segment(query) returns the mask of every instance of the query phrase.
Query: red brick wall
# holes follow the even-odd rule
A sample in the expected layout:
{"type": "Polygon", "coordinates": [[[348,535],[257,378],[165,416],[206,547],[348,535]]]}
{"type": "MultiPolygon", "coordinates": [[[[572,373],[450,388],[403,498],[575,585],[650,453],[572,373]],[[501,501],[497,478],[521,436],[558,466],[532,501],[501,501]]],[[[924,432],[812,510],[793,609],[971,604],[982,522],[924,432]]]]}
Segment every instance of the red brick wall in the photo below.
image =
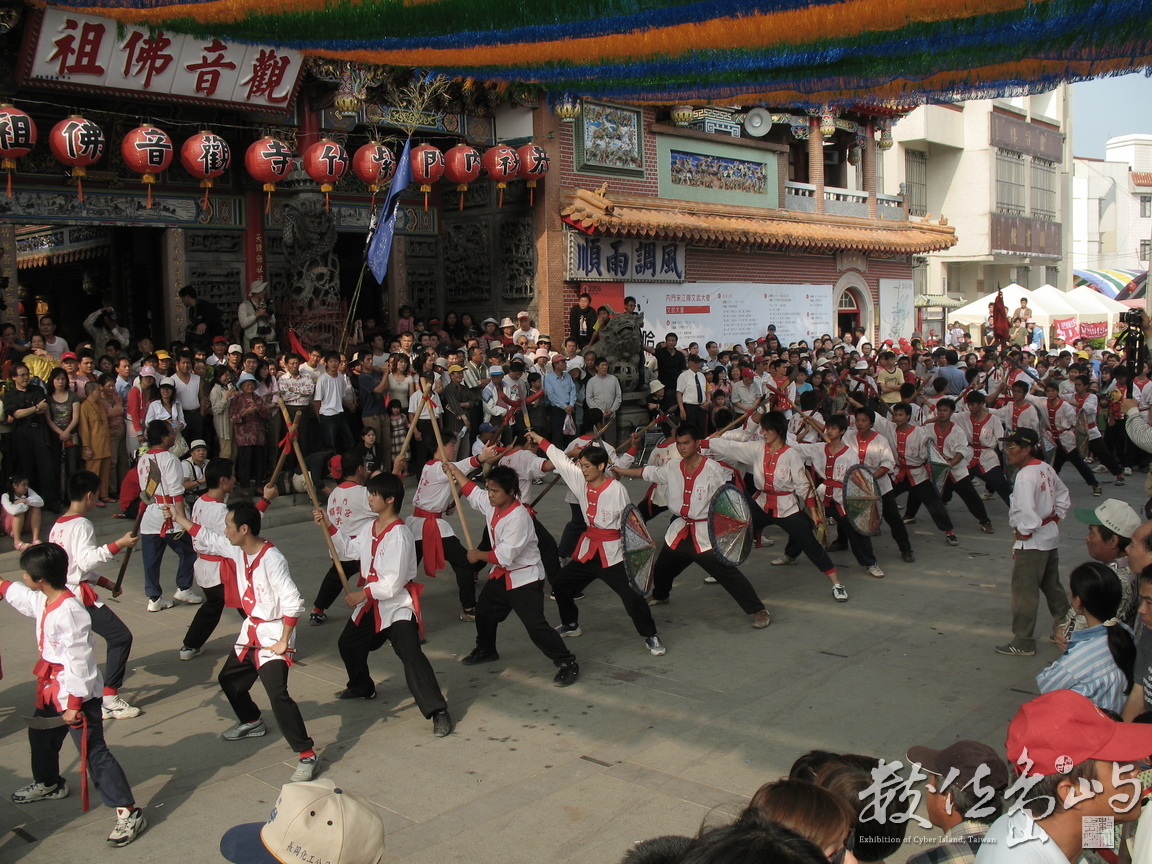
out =
{"type": "Polygon", "coordinates": [[[558,135],[560,152],[559,169],[560,185],[567,190],[582,188],[595,191],[605,182],[609,183],[608,194],[628,197],[635,196],[655,197],[659,195],[656,137],[647,131],[655,119],[655,109],[645,108],[643,114],[644,177],[624,177],[585,173],[575,171],[574,134],[580,123],[561,124],[558,135]]]}

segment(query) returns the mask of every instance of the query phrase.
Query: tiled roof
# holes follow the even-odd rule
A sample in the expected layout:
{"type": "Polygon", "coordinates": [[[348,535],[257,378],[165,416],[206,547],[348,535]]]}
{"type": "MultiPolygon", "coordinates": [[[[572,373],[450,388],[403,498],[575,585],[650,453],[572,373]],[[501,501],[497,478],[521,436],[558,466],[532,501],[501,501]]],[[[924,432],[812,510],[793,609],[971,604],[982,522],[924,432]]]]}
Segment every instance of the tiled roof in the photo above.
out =
{"type": "Polygon", "coordinates": [[[1131,172],[1132,183],[1137,186],[1148,187],[1152,187],[1152,172],[1131,172]]]}
{"type": "Polygon", "coordinates": [[[589,233],[630,236],[644,236],[685,241],[702,245],[732,245],[737,247],[821,252],[850,251],[893,254],[921,254],[946,249],[956,244],[955,230],[943,223],[888,221],[777,210],[771,211],[666,199],[607,197],[603,187],[597,191],[579,189],[567,196],[569,203],[560,211],[566,222],[589,233]]]}

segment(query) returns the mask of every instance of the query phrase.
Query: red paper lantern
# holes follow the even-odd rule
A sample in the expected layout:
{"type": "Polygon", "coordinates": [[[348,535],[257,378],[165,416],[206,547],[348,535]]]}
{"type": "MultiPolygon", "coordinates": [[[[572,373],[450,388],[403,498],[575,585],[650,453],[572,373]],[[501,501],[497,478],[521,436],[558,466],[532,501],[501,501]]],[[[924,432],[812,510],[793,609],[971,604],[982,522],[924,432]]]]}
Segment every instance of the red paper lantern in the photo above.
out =
{"type": "Polygon", "coordinates": [[[424,209],[428,210],[428,196],[434,183],[443,176],[445,169],[444,157],[440,150],[428,144],[422,144],[410,150],[409,158],[413,182],[420,183],[420,191],[424,193],[424,209]]]}
{"type": "Polygon", "coordinates": [[[201,205],[206,209],[210,190],[215,179],[223,175],[230,165],[230,149],[226,141],[219,135],[205,131],[192,136],[185,141],[181,151],[181,163],[189,174],[200,179],[200,186],[206,190],[201,205]]]}
{"type": "Polygon", "coordinates": [[[537,181],[546,175],[550,167],[550,158],[545,148],[539,145],[529,143],[517,149],[517,154],[520,160],[519,177],[527,181],[526,185],[530,192],[530,206],[534,205],[534,190],[537,185],[537,181]]]}
{"type": "Polygon", "coordinates": [[[151,125],[143,125],[126,134],[121,143],[121,155],[127,167],[131,170],[142,175],[141,179],[147,189],[147,208],[152,209],[152,195],[151,186],[157,182],[156,174],[165,171],[172,162],[174,148],[172,140],[163,130],[151,125]]]}
{"type": "Polygon", "coordinates": [[[71,174],[77,181],[77,195],[79,201],[83,201],[82,179],[86,174],[86,167],[100,160],[104,154],[105,142],[104,134],[99,126],[78,115],[72,115],[54,126],[50,133],[49,142],[50,149],[57,160],[71,168],[71,174]]]}
{"type": "Polygon", "coordinates": [[[489,177],[496,181],[496,185],[499,192],[499,202],[498,206],[502,207],[503,191],[507,186],[507,182],[518,177],[520,169],[520,159],[516,150],[503,144],[487,149],[483,157],[483,166],[489,177]]]}
{"type": "Polygon", "coordinates": [[[350,163],[346,149],[338,143],[327,139],[322,139],[305,150],[303,157],[303,167],[307,174],[316,182],[320,184],[321,190],[325,195],[326,211],[329,207],[328,197],[334,186],[346,173],[350,163]]]}
{"type": "Polygon", "coordinates": [[[444,176],[451,182],[455,183],[459,196],[459,210],[463,208],[463,193],[467,191],[468,185],[478,179],[482,170],[482,156],[475,148],[465,144],[459,144],[445,153],[445,167],[444,176]]]}
{"type": "Polygon", "coordinates": [[[380,187],[391,180],[396,169],[396,159],[391,150],[379,142],[371,141],[357,150],[353,158],[353,169],[357,177],[368,186],[374,198],[380,187]]]}
{"type": "Polygon", "coordinates": [[[0,104],[0,166],[7,174],[7,197],[12,197],[12,173],[16,167],[16,159],[26,155],[31,151],[37,140],[37,129],[35,123],[28,114],[10,104],[0,104]]]}
{"type": "Polygon", "coordinates": [[[262,189],[267,193],[265,213],[269,212],[271,197],[277,182],[284,179],[292,169],[294,159],[291,147],[281,140],[271,137],[266,137],[258,140],[248,147],[245,156],[245,166],[250,176],[263,184],[262,189]]]}

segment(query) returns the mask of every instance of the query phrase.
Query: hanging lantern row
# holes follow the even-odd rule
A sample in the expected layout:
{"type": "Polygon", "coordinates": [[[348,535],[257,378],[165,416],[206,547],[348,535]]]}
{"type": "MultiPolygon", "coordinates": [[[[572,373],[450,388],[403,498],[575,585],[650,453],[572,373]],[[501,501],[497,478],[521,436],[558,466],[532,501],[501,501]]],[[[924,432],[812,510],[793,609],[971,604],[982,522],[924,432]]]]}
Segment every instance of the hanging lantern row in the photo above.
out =
{"type": "MultiPolygon", "coordinates": [[[[482,153],[468,144],[458,144],[445,154],[430,144],[420,144],[409,151],[412,182],[419,184],[426,210],[432,185],[444,177],[457,186],[459,208],[463,209],[463,193],[484,174],[496,182],[501,208],[504,190],[510,180],[523,179],[530,192],[530,205],[534,203],[534,189],[550,169],[550,157],[544,147],[528,143],[516,149],[500,144],[482,153]]],[[[378,141],[368,141],[350,157],[347,150],[334,140],[322,139],[303,152],[303,168],[325,195],[326,210],[329,206],[329,194],[350,168],[374,196],[392,179],[398,165],[393,151],[378,141]]],[[[82,181],[88,167],[103,158],[106,142],[101,127],[79,115],[72,115],[53,126],[47,142],[54,157],[69,168],[77,183],[77,199],[83,203],[82,181]]],[[[119,149],[127,168],[139,174],[147,190],[147,208],[152,208],[152,189],[158,175],[169,168],[176,151],[174,141],[162,128],[146,123],[126,134],[119,149]]],[[[207,207],[210,188],[231,164],[231,149],[222,136],[206,130],[189,137],[180,148],[180,164],[205,190],[202,206],[207,207]]],[[[245,154],[245,168],[267,195],[265,213],[270,206],[271,194],[292,170],[295,154],[286,142],[268,135],[250,145],[245,154]]],[[[0,167],[7,175],[7,196],[12,196],[12,177],[18,159],[29,154],[37,143],[37,125],[27,113],[9,104],[0,104],[0,167]]]]}

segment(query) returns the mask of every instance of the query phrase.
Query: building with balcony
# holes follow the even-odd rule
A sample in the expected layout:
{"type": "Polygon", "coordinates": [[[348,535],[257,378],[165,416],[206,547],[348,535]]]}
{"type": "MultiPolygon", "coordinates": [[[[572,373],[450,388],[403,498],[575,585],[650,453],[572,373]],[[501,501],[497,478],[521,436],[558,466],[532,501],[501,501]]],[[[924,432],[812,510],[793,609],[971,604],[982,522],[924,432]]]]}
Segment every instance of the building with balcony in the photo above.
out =
{"type": "MultiPolygon", "coordinates": [[[[911,221],[944,219],[956,229],[957,243],[948,249],[922,256],[913,269],[918,292],[969,301],[1013,282],[1034,289],[1048,283],[1065,290],[1071,287],[1071,253],[1064,236],[1069,224],[1065,209],[1071,207],[1070,90],[1066,85],[1039,95],[918,107],[892,129],[895,146],[883,155],[878,188],[902,195],[911,221]]],[[[924,318],[923,327],[941,332],[943,320],[924,318]]]]}

